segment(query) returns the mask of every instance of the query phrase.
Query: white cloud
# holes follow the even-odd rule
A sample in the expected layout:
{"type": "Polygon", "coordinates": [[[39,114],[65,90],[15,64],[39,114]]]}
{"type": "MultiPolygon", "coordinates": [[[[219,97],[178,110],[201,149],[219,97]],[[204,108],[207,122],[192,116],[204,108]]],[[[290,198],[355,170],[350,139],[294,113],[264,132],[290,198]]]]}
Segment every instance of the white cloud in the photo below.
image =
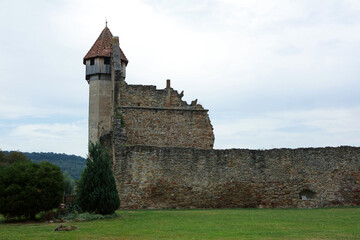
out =
{"type": "Polygon", "coordinates": [[[358,123],[360,120],[360,108],[352,108],[348,109],[317,109],[297,111],[273,112],[254,117],[226,120],[213,121],[216,137],[215,148],[226,148],[227,146],[241,148],[280,148],[285,147],[292,148],[301,147],[332,146],[347,145],[358,146],[360,142],[360,126],[358,123]]]}
{"type": "Polygon", "coordinates": [[[119,36],[121,46],[130,61],[128,66],[127,83],[150,84],[164,88],[166,79],[170,78],[175,89],[185,92],[185,100],[190,101],[197,98],[210,112],[215,128],[217,147],[247,147],[258,148],[276,146],[292,146],[332,144],[336,145],[349,144],[358,145],[360,141],[354,134],[359,132],[354,123],[360,119],[355,109],[359,109],[360,97],[356,90],[360,88],[359,76],[360,32],[360,5],[358,0],[305,1],[277,0],[273,1],[257,0],[201,0],[197,1],[183,0],[166,1],[162,0],[108,0],[100,2],[93,0],[52,1],[0,1],[0,26],[6,34],[0,40],[0,131],[7,134],[0,136],[0,143],[12,149],[32,147],[44,151],[86,152],[87,129],[74,122],[80,122],[87,117],[88,99],[88,86],[85,80],[82,59],[104,27],[106,17],[112,33],[119,36]],[[6,129],[10,121],[15,121],[16,128],[6,129]],[[65,144],[57,145],[60,140],[65,144]]]}
{"type": "Polygon", "coordinates": [[[257,0],[253,1],[233,0],[219,0],[218,3],[224,3],[223,8],[225,20],[227,24],[231,24],[255,30],[261,30],[266,32],[268,29],[263,28],[269,27],[273,28],[275,24],[303,17],[306,13],[303,8],[302,2],[296,1],[281,0],[269,1],[265,1],[257,0]]]}
{"type": "Polygon", "coordinates": [[[83,133],[87,131],[87,121],[78,122],[66,124],[52,123],[54,124],[31,124],[7,125],[6,127],[10,129],[10,133],[6,137],[0,138],[0,145],[2,150],[16,150],[34,152],[38,151],[41,152],[53,152],[73,154],[82,156],[86,156],[87,152],[87,135],[83,133]]]}

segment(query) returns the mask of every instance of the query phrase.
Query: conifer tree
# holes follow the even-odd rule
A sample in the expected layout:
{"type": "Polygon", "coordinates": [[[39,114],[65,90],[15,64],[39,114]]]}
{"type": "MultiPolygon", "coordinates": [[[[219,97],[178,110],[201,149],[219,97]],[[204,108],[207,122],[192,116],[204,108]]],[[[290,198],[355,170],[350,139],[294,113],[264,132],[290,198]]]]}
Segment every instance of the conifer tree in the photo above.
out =
{"type": "Polygon", "coordinates": [[[94,144],[90,142],[89,147],[89,154],[86,165],[79,182],[78,203],[84,212],[85,211],[101,214],[110,214],[119,208],[120,202],[113,174],[111,168],[111,160],[107,151],[101,147],[99,143],[94,144]]]}

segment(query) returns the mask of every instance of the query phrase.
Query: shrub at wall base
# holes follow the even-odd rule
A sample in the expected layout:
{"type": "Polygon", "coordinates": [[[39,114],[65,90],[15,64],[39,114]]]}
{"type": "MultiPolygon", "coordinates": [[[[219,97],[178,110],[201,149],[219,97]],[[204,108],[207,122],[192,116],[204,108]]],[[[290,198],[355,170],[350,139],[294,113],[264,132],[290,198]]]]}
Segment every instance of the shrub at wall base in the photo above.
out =
{"type": "Polygon", "coordinates": [[[87,160],[86,167],[83,172],[79,183],[78,202],[82,210],[102,214],[110,214],[119,208],[120,202],[113,174],[111,168],[111,159],[107,151],[102,148],[99,143],[94,144],[90,142],[89,147],[89,156],[87,160]]]}

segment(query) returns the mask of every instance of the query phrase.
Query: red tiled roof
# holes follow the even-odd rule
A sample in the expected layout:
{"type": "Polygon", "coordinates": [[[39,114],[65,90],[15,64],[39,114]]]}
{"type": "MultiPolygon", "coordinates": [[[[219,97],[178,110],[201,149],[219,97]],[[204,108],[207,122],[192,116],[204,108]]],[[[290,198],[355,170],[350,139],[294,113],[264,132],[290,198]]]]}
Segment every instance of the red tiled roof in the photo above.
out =
{"type": "MultiPolygon", "coordinates": [[[[83,60],[84,65],[87,59],[98,57],[110,57],[111,55],[111,48],[112,38],[113,36],[108,27],[105,27],[91,48],[85,56],[83,60]]],[[[127,62],[125,63],[129,63],[125,55],[121,49],[120,47],[120,54],[121,60],[127,62]]]]}

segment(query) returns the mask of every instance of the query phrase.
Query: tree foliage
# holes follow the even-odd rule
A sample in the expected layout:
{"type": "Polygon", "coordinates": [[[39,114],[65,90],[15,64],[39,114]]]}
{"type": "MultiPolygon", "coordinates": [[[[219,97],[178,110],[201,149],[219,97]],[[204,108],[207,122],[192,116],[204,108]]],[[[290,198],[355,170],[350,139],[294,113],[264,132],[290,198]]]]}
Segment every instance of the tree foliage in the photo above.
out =
{"type": "Polygon", "coordinates": [[[0,150],[0,167],[8,166],[16,162],[23,161],[30,161],[23,153],[18,151],[12,151],[7,153],[9,154],[6,154],[0,150]]]}
{"type": "Polygon", "coordinates": [[[64,179],[65,191],[64,189],[66,195],[67,194],[73,194],[75,191],[75,182],[73,178],[69,175],[67,171],[66,170],[63,174],[64,179]]]}
{"type": "Polygon", "coordinates": [[[78,202],[82,210],[102,214],[110,214],[119,208],[120,202],[113,174],[111,168],[111,160],[108,152],[101,147],[99,143],[94,144],[90,142],[89,147],[89,156],[86,165],[79,182],[78,202]]]}
{"type": "Polygon", "coordinates": [[[6,156],[0,149],[0,167],[8,165],[6,163],[6,156]]]}
{"type": "Polygon", "coordinates": [[[29,161],[18,161],[11,165],[0,169],[0,213],[4,214],[7,217],[24,217],[28,219],[34,220],[36,213],[58,207],[62,199],[64,188],[63,176],[59,167],[47,162],[43,162],[39,164],[32,163],[29,161]]]}
{"type": "Polygon", "coordinates": [[[47,161],[56,165],[60,167],[63,172],[67,171],[72,178],[75,179],[79,179],[84,168],[86,163],[86,159],[82,157],[74,155],[70,155],[62,153],[42,152],[33,152],[31,153],[27,152],[22,153],[29,159],[33,162],[38,163],[42,162],[43,161],[47,161]]]}

